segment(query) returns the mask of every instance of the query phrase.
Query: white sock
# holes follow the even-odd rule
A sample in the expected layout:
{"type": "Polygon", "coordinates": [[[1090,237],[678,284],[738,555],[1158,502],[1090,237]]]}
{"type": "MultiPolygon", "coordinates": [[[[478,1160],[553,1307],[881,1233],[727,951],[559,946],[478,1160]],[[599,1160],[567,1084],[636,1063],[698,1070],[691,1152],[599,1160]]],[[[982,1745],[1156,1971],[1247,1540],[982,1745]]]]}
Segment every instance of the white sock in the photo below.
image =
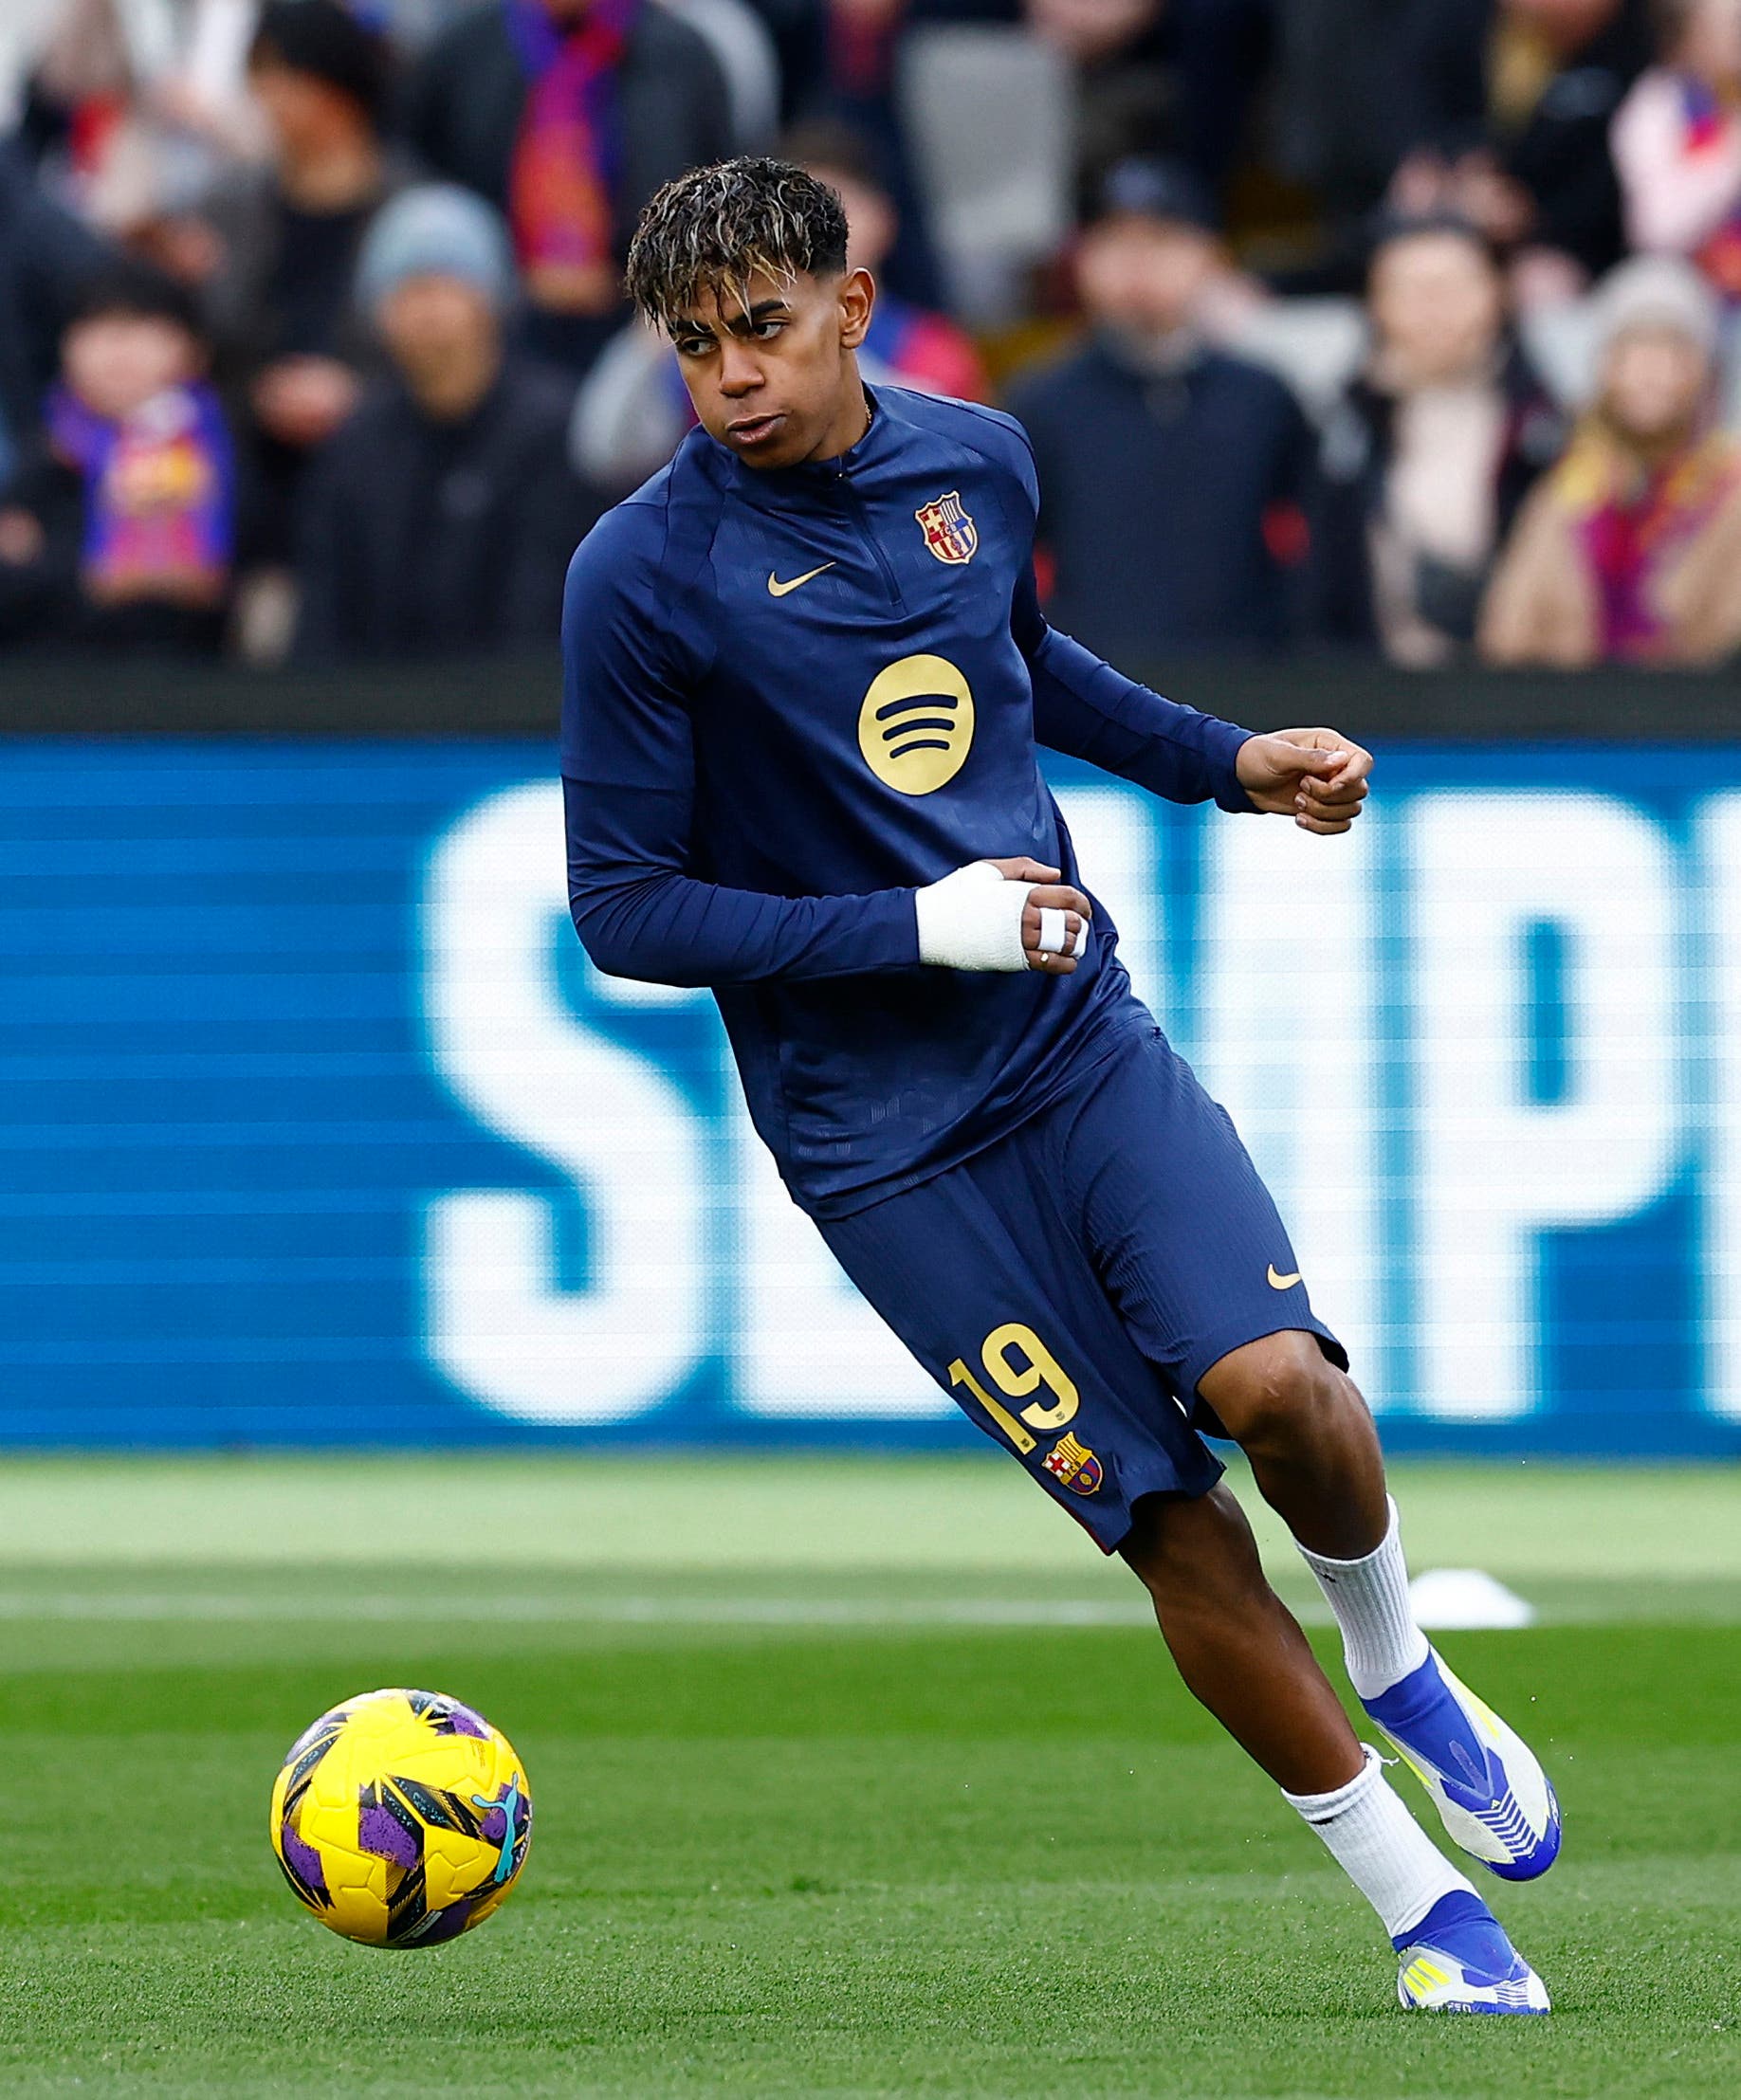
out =
{"type": "Polygon", "coordinates": [[[1392,1940],[1405,1938],[1443,1896],[1458,1890],[1475,1893],[1471,1883],[1452,1866],[1426,1836],[1389,1784],[1379,1753],[1367,1745],[1365,1766],[1356,1778],[1332,1793],[1310,1796],[1283,1795],[1325,1842],[1329,1851],[1377,1912],[1392,1940]]]}
{"type": "Polygon", "coordinates": [[[1416,1623],[1409,1598],[1406,1566],[1401,1545],[1397,1507],[1388,1497],[1389,1524],[1384,1537],[1377,1548],[1362,1559],[1341,1561],[1297,1547],[1317,1579],[1342,1632],[1347,1673],[1357,1694],[1364,1699],[1375,1697],[1420,1666],[1428,1658],[1428,1640],[1416,1623]]]}

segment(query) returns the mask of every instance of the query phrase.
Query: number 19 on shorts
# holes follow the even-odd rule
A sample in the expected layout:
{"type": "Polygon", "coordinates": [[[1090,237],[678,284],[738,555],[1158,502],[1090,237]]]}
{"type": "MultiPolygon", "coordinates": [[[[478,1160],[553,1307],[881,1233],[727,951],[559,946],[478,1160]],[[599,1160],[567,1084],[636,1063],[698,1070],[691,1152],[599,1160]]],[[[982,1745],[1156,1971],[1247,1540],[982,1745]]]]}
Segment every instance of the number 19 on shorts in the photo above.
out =
{"type": "Polygon", "coordinates": [[[981,1364],[990,1382],[1011,1399],[1022,1400],[1044,1387],[1054,1397],[1051,1404],[1037,1398],[1019,1410],[1019,1418],[990,1393],[962,1358],[948,1365],[948,1379],[953,1388],[966,1387],[1018,1453],[1026,1454],[1035,1449],[1036,1438],[1030,1431],[1051,1432],[1061,1429],[1074,1417],[1079,1408],[1078,1389],[1039,1337],[1025,1324],[1010,1322],[997,1326],[986,1337],[980,1350],[981,1364]]]}

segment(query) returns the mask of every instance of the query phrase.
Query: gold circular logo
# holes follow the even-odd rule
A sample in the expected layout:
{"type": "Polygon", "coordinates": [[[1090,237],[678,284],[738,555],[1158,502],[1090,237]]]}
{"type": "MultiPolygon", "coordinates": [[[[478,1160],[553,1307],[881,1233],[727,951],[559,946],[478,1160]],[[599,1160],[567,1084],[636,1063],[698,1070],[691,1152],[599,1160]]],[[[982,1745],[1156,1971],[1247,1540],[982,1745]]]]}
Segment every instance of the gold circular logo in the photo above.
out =
{"type": "Polygon", "coordinates": [[[930,794],[953,778],[966,759],[974,731],[974,702],[965,678],[950,661],[932,654],[914,654],[889,665],[872,682],[862,703],[858,727],[859,745],[865,760],[879,780],[901,793],[916,796],[930,794]]]}

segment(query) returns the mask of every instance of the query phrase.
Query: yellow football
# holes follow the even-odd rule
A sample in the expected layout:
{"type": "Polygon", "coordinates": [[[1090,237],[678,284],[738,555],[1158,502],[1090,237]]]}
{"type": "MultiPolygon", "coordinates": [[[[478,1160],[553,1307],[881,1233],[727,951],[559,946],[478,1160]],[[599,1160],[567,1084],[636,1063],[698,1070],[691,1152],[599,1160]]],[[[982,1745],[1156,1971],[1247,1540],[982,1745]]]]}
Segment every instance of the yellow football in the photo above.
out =
{"type": "Polygon", "coordinates": [[[322,1715],[293,1744],[271,1791],[270,1834],[274,1853],[294,1893],[329,1929],[362,1944],[396,1948],[437,1945],[475,1927],[500,1907],[522,1870],[529,1844],[532,1806],[523,1764],[505,1737],[474,1710],[451,1697],[410,1689],[385,1689],[352,1698],[322,1715]]]}

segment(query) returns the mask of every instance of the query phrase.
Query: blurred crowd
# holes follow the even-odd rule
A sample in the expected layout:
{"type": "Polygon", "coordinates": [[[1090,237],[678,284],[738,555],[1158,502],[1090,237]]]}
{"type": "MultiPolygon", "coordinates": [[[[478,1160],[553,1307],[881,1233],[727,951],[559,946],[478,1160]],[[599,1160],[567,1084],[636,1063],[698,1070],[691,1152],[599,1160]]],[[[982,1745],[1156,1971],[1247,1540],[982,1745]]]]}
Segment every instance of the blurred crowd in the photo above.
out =
{"type": "Polygon", "coordinates": [[[738,152],[781,152],[840,190],[853,250],[881,284],[867,376],[1008,406],[1032,434],[1043,484],[1040,580],[1054,623],[1133,667],[1192,650],[1370,649],[1401,665],[1713,664],[1741,644],[1741,0],[4,0],[0,7],[0,648],[76,647],[323,664],[521,650],[551,644],[568,554],[593,519],[667,459],[691,421],[670,352],[624,310],[619,266],[639,207],[685,167],[738,152]]]}

